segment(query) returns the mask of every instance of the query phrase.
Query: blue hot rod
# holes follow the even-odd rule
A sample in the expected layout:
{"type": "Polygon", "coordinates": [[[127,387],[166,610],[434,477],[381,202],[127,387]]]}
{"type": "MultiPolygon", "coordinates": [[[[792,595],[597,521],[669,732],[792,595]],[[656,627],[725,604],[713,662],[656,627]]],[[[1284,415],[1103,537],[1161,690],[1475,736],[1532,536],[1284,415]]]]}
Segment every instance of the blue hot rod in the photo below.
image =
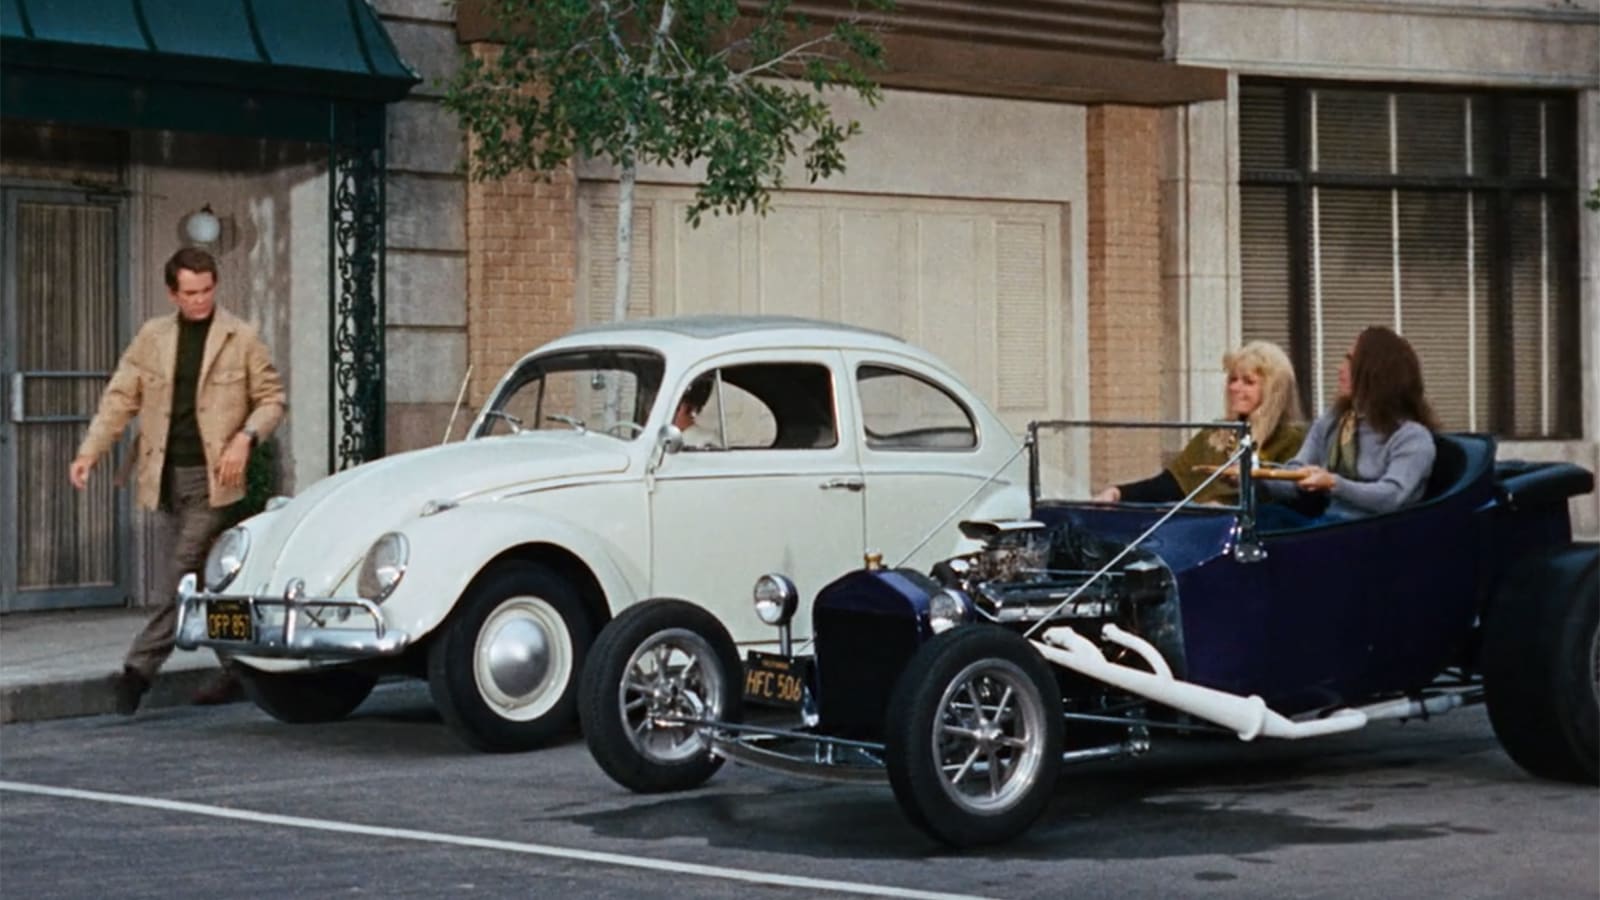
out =
{"type": "Polygon", "coordinates": [[[1594,474],[1575,465],[1496,462],[1492,437],[1439,434],[1436,463],[1423,501],[1393,513],[1335,525],[1267,533],[1257,530],[1254,480],[1262,477],[1243,427],[1233,469],[1244,500],[1234,508],[1045,501],[1039,487],[1039,437],[1044,432],[1088,423],[1030,425],[1033,509],[1029,521],[962,523],[984,548],[921,572],[869,564],[828,584],[815,597],[808,653],[795,653],[786,626],[799,601],[793,585],[779,573],[761,578],[753,592],[757,615],[779,629],[778,653],[751,652],[743,660],[720,622],[693,603],[661,599],[635,605],[606,627],[590,655],[580,689],[580,715],[592,756],[613,779],[638,792],[682,790],[704,783],[725,759],[831,780],[887,780],[907,817],[928,834],[955,847],[994,843],[1018,835],[1043,811],[1063,763],[1142,753],[1162,734],[1216,730],[1245,740],[1310,738],[1358,729],[1378,719],[1422,718],[1483,701],[1502,747],[1529,773],[1595,784],[1600,763],[1600,553],[1594,543],[1573,543],[1567,499],[1593,490],[1594,474]],[[791,707],[794,723],[743,716],[751,702],[791,707]]]}

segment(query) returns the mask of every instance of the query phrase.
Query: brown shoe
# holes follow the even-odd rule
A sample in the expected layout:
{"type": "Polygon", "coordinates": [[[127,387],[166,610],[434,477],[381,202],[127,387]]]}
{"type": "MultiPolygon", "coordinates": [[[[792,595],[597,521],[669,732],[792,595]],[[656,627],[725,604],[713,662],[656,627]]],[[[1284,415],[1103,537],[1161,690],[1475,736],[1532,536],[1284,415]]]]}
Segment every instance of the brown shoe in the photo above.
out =
{"type": "Polygon", "coordinates": [[[197,705],[217,705],[233,702],[243,698],[243,688],[238,678],[230,668],[224,667],[212,680],[197,690],[192,697],[192,704],[197,705]]]}
{"type": "Polygon", "coordinates": [[[115,697],[115,708],[118,713],[129,717],[135,713],[150,685],[149,680],[139,672],[126,666],[120,673],[113,677],[112,685],[115,697]]]}

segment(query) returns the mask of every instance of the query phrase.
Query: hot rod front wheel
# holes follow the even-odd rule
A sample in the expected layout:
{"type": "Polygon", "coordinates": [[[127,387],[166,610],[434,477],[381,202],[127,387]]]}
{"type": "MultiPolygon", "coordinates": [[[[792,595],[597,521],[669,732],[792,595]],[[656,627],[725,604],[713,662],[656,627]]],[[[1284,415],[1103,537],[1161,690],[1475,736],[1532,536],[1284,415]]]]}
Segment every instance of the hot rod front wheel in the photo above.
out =
{"type": "Polygon", "coordinates": [[[897,682],[889,703],[885,762],[896,799],[913,824],[947,845],[965,847],[1001,842],[1020,834],[1042,813],[1053,790],[1060,767],[1063,727],[1059,690],[1052,670],[1022,636],[998,627],[980,625],[952,630],[927,643],[916,655],[897,682]]]}
{"type": "Polygon", "coordinates": [[[704,609],[679,600],[652,600],[629,608],[602,631],[583,674],[579,705],[580,723],[592,755],[603,770],[618,783],[641,794],[685,790],[703,784],[723,762],[712,754],[705,730],[676,719],[702,719],[738,722],[741,714],[741,666],[735,644],[719,621],[704,609]]]}
{"type": "Polygon", "coordinates": [[[588,617],[573,586],[553,569],[532,561],[504,560],[489,567],[474,580],[428,651],[428,680],[430,692],[445,722],[457,736],[474,749],[496,752],[519,751],[535,748],[570,727],[575,719],[577,680],[592,635],[588,617]]]}

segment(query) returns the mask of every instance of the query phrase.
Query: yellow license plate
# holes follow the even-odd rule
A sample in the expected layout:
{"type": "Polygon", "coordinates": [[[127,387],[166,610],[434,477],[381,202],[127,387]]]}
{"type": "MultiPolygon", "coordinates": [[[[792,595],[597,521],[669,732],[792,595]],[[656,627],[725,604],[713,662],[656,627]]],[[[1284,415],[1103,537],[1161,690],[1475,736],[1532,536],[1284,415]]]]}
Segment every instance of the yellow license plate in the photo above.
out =
{"type": "Polygon", "coordinates": [[[807,684],[809,669],[809,659],[783,656],[748,650],[745,671],[745,699],[749,702],[765,705],[798,708],[801,704],[807,684]]]}
{"type": "Polygon", "coordinates": [[[206,612],[207,635],[209,639],[247,642],[253,640],[253,625],[250,608],[245,602],[234,600],[213,600],[208,602],[206,612]]]}

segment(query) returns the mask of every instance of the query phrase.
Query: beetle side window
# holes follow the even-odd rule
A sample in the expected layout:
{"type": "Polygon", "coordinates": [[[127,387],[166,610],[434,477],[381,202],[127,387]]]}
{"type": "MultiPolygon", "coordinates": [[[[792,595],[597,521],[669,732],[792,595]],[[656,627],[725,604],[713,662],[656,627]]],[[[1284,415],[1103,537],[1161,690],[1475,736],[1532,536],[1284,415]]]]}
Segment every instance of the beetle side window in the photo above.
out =
{"type": "Polygon", "coordinates": [[[857,381],[866,446],[876,450],[958,450],[971,449],[977,446],[976,426],[970,413],[963,404],[943,388],[921,377],[901,370],[875,365],[862,365],[857,368],[857,381]]]}
{"type": "Polygon", "coordinates": [[[831,373],[827,366],[811,363],[761,363],[725,367],[707,374],[714,382],[709,398],[695,416],[692,427],[685,429],[685,450],[823,449],[837,446],[837,430],[831,373]]]}

